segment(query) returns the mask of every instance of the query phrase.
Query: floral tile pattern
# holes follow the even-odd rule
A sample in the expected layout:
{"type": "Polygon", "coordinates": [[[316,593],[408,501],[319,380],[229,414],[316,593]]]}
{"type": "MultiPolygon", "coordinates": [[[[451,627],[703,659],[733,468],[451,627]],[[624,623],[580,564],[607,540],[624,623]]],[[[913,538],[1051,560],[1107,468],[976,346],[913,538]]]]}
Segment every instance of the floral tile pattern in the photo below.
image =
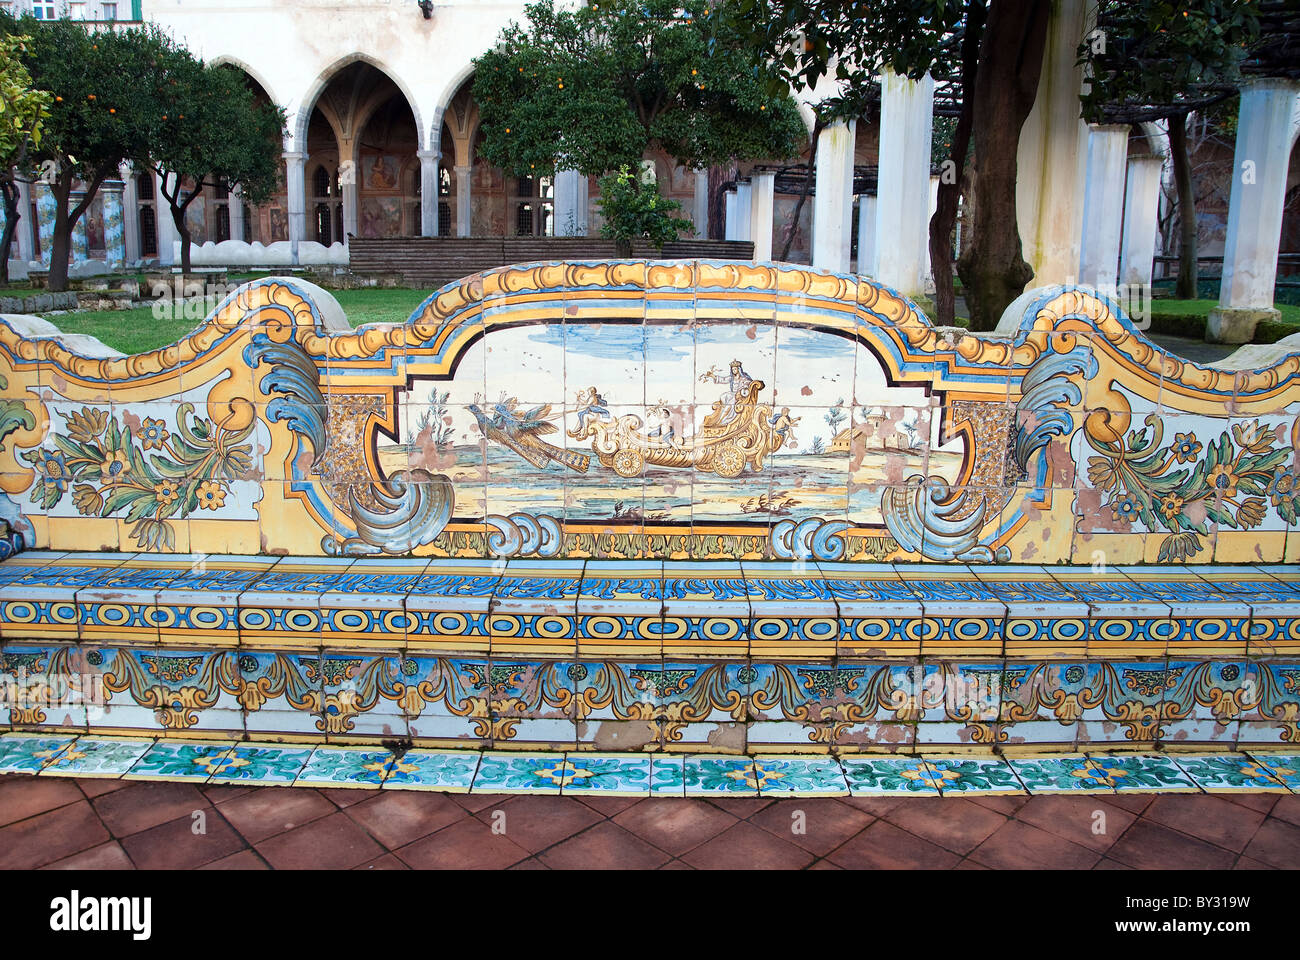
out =
{"type": "Polygon", "coordinates": [[[716,757],[688,755],[684,758],[683,777],[686,796],[713,796],[720,795],[743,796],[757,796],[759,792],[753,759],[742,757],[716,757]]]}
{"type": "Polygon", "coordinates": [[[1019,780],[1030,794],[1050,793],[1059,794],[1114,793],[1114,787],[1107,774],[1083,755],[1052,757],[1010,758],[1009,763],[1019,780]]]}
{"type": "Polygon", "coordinates": [[[397,759],[383,785],[384,789],[428,790],[455,793],[466,793],[470,791],[479,763],[480,753],[476,751],[442,752],[419,750],[409,750],[397,759]]]}
{"type": "Polygon", "coordinates": [[[565,759],[567,769],[561,792],[567,795],[646,796],[651,791],[652,759],[650,755],[604,754],[570,752],[565,759]]]}
{"type": "Polygon", "coordinates": [[[938,780],[925,761],[917,757],[842,757],[841,762],[850,793],[854,796],[918,796],[922,795],[939,796],[938,780]]]}
{"type": "MultiPolygon", "coordinates": [[[[1180,754],[1173,758],[1178,766],[1202,791],[1267,792],[1286,792],[1286,785],[1270,765],[1259,762],[1245,754],[1208,754],[1200,755],[1180,754]]],[[[1280,770],[1290,769],[1284,764],[1279,764],[1280,770]]]]}
{"type": "Polygon", "coordinates": [[[213,782],[245,782],[263,785],[293,785],[314,751],[308,746],[298,748],[274,746],[255,746],[241,745],[235,747],[228,755],[214,762],[211,766],[213,782]]]}
{"type": "Polygon", "coordinates": [[[1292,754],[1278,754],[1259,752],[1250,754],[1252,758],[1272,776],[1281,782],[1292,792],[1300,793],[1300,755],[1292,754]]]}
{"type": "Polygon", "coordinates": [[[154,744],[153,740],[107,738],[83,736],[47,761],[39,773],[44,776],[73,776],[81,778],[118,778],[129,772],[135,764],[154,744]]]}
{"type": "Polygon", "coordinates": [[[961,794],[1004,795],[1022,794],[1024,790],[1011,767],[1001,759],[974,756],[940,757],[926,755],[925,761],[942,795],[961,794]]]}
{"type": "Polygon", "coordinates": [[[172,780],[181,781],[207,781],[216,769],[220,769],[221,763],[234,749],[234,744],[228,743],[159,740],[145,752],[125,776],[130,779],[172,780]]]}
{"type": "Polygon", "coordinates": [[[481,755],[471,791],[477,793],[559,794],[566,780],[572,779],[574,769],[568,765],[563,754],[547,755],[488,751],[481,755]]]}
{"type": "Polygon", "coordinates": [[[849,790],[843,770],[833,758],[814,756],[757,756],[753,760],[754,781],[761,795],[840,796],[847,795],[849,790]]]}
{"type": "Polygon", "coordinates": [[[1116,791],[1127,792],[1138,790],[1168,792],[1197,792],[1198,786],[1169,755],[1117,754],[1102,756],[1089,754],[1089,759],[1094,767],[1099,768],[1116,791]]]}
{"type": "Polygon", "coordinates": [[[396,763],[391,753],[384,749],[316,747],[294,780],[295,785],[352,788],[372,788],[381,786],[396,763]]]}
{"type": "Polygon", "coordinates": [[[77,739],[73,736],[30,736],[19,735],[5,738],[9,746],[0,757],[0,773],[37,773],[48,763],[62,753],[77,739]]]}

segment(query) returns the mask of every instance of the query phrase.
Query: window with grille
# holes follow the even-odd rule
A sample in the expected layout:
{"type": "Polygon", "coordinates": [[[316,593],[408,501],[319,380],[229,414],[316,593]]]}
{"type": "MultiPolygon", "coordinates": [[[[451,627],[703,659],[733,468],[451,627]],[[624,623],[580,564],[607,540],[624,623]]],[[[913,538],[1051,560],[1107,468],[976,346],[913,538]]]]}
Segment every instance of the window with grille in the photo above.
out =
{"type": "Polygon", "coordinates": [[[155,212],[153,206],[141,206],[139,213],[141,256],[155,256],[157,252],[157,236],[155,212]]]}
{"type": "Polygon", "coordinates": [[[216,222],[215,226],[216,240],[219,242],[231,239],[230,232],[230,213],[227,205],[223,204],[217,207],[216,212],[216,222]]]}

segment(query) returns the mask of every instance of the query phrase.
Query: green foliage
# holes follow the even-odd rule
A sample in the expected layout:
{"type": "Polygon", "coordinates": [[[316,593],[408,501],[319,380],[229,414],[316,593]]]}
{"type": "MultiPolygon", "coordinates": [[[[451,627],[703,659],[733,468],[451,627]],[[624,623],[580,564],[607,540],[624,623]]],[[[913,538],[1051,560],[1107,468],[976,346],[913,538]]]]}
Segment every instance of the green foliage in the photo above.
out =
{"type": "Polygon", "coordinates": [[[658,145],[682,165],[700,168],[737,160],[790,157],[801,149],[807,138],[795,104],[778,73],[757,51],[737,41],[726,19],[716,15],[705,0],[607,0],[571,10],[557,10],[552,0],[526,6],[527,26],[513,23],[503,31],[497,47],[475,60],[474,96],[479,105],[485,140],[480,151],[488,161],[517,176],[539,176],[564,168],[595,176],[624,166],[635,167],[649,148],[658,145]]]}
{"type": "Polygon", "coordinates": [[[183,48],[173,48],[161,59],[154,83],[158,92],[150,119],[150,150],[144,159],[161,174],[174,174],[200,182],[238,184],[249,202],[256,204],[268,200],[277,183],[285,113],[278,106],[258,103],[239,70],[226,66],[208,67],[183,48]]]}
{"type": "Polygon", "coordinates": [[[677,202],[664,198],[653,184],[645,184],[624,165],[619,170],[604,177],[599,181],[600,195],[597,201],[605,221],[602,227],[602,235],[615,241],[622,256],[630,255],[633,242],[643,239],[660,251],[666,242],[676,239],[680,231],[691,227],[691,221],[672,215],[682,207],[677,202]]]}
{"type": "Polygon", "coordinates": [[[1180,104],[1202,94],[1209,85],[1231,84],[1239,78],[1239,64],[1259,35],[1259,0],[1192,0],[1175,4],[1164,0],[1101,0],[1098,5],[1099,31],[1085,38],[1079,49],[1079,61],[1088,65],[1090,80],[1081,96],[1083,117],[1090,122],[1101,122],[1116,108],[1169,106],[1171,116],[1187,112],[1180,104]]]}
{"type": "Polygon", "coordinates": [[[34,89],[30,74],[20,59],[28,40],[27,36],[0,36],[0,167],[7,169],[15,164],[24,162],[29,149],[39,147],[44,126],[53,98],[47,91],[34,89]]]}

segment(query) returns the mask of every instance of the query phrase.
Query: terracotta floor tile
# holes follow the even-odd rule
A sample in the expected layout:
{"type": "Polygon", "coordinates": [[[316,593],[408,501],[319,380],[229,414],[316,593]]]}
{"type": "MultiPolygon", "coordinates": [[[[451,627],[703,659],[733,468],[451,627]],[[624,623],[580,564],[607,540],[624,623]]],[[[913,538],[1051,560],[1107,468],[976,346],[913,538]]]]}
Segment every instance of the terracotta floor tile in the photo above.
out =
{"type": "Polygon", "coordinates": [[[882,820],[877,820],[827,857],[834,863],[849,869],[946,869],[955,866],[960,858],[954,853],[882,820]]]}
{"type": "Polygon", "coordinates": [[[679,798],[649,798],[613,818],[613,822],[627,829],[657,847],[675,856],[679,856],[720,833],[737,822],[736,817],[703,801],[679,798]]]}
{"type": "Polygon", "coordinates": [[[741,819],[747,819],[775,802],[771,797],[740,797],[710,796],[706,801],[741,819]]]}
{"type": "Polygon", "coordinates": [[[1017,812],[1016,819],[1028,823],[1064,839],[1101,852],[1107,851],[1138,817],[1120,806],[1111,804],[1112,797],[1074,796],[1041,794],[1035,796],[1017,812]],[[1099,811],[1104,815],[1104,821],[1096,816],[1099,811]],[[1093,832],[1103,827],[1105,832],[1093,832]]]}
{"type": "Polygon", "coordinates": [[[905,802],[909,802],[910,798],[894,797],[879,797],[864,796],[860,797],[844,797],[836,798],[839,802],[849,805],[855,808],[871,814],[876,817],[882,817],[905,802]]]}
{"type": "Polygon", "coordinates": [[[842,871],[845,869],[826,859],[821,859],[816,861],[806,869],[812,871],[842,871]]]}
{"type": "Polygon", "coordinates": [[[578,796],[578,800],[605,816],[611,818],[642,801],[647,798],[635,797],[616,797],[578,796]]]}
{"type": "Polygon", "coordinates": [[[405,845],[468,816],[470,814],[443,794],[420,791],[384,791],[346,809],[346,813],[389,850],[405,845]]]}
{"type": "Polygon", "coordinates": [[[1279,800],[1284,798],[1282,794],[1260,793],[1225,793],[1217,795],[1232,802],[1264,814],[1270,813],[1279,800]]]}
{"type": "Polygon", "coordinates": [[[252,845],[268,838],[337,812],[337,808],[317,791],[309,788],[279,787],[263,787],[219,805],[220,812],[252,845]]]}
{"type": "Polygon", "coordinates": [[[481,822],[490,826],[503,822],[495,815],[499,812],[504,815],[504,835],[529,852],[535,854],[603,820],[603,816],[575,797],[529,795],[514,797],[502,797],[497,805],[480,811],[475,816],[481,822]]]}
{"type": "Polygon", "coordinates": [[[1270,819],[1258,830],[1244,852],[1246,856],[1280,869],[1294,870],[1300,868],[1300,826],[1274,819],[1270,819]]]}
{"type": "Polygon", "coordinates": [[[791,800],[775,803],[749,818],[749,822],[759,825],[772,834],[820,856],[841,845],[876,819],[870,814],[840,802],[833,798],[809,798],[802,800],[791,800]]]}
{"type": "Polygon", "coordinates": [[[84,794],[70,778],[12,777],[7,777],[0,781],[0,826],[4,826],[53,809],[84,800],[84,794]]]}
{"type": "Polygon", "coordinates": [[[498,794],[470,794],[456,793],[448,795],[451,799],[471,813],[476,813],[486,808],[503,802],[506,797],[498,794]]]}
{"type": "Polygon", "coordinates": [[[1136,792],[1130,793],[1120,793],[1112,795],[1106,795],[1106,800],[1136,815],[1140,815],[1151,802],[1155,795],[1136,792]]]}
{"type": "Polygon", "coordinates": [[[410,867],[402,861],[396,855],[388,853],[371,861],[359,865],[352,869],[359,870],[410,870],[410,867]]]}
{"type": "Polygon", "coordinates": [[[1269,816],[1295,825],[1300,826],[1300,795],[1279,795],[1269,813],[1269,816]]]}
{"type": "Polygon", "coordinates": [[[508,868],[508,870],[547,870],[551,869],[535,857],[530,857],[515,864],[508,868]]]}
{"type": "Polygon", "coordinates": [[[213,809],[204,810],[204,833],[195,834],[193,828],[198,821],[186,816],[132,835],[121,840],[123,847],[138,869],[191,869],[226,857],[246,847],[246,841],[213,809]]]}
{"type": "Polygon", "coordinates": [[[459,821],[427,837],[394,851],[397,856],[414,869],[502,869],[527,858],[528,852],[506,836],[493,834],[487,824],[471,817],[459,821]]]}
{"type": "Polygon", "coordinates": [[[800,869],[809,865],[815,858],[812,853],[750,822],[740,822],[718,836],[687,853],[682,859],[698,869],[765,870],[800,869]]]}
{"type": "Polygon", "coordinates": [[[96,812],[114,836],[124,837],[191,814],[195,810],[210,808],[210,804],[196,785],[188,783],[157,781],[138,781],[125,788],[96,798],[93,803],[96,812]]]}
{"type": "Polygon", "coordinates": [[[669,855],[611,821],[603,821],[595,826],[552,847],[541,854],[539,858],[550,869],[653,869],[670,860],[669,855]]]}
{"type": "Polygon", "coordinates": [[[694,870],[695,868],[679,859],[672,859],[658,868],[660,870],[694,870]]]}
{"type": "Polygon", "coordinates": [[[969,858],[963,860],[953,869],[962,871],[973,870],[989,870],[990,868],[969,858]]]}
{"type": "Polygon", "coordinates": [[[1278,868],[1269,865],[1260,861],[1242,855],[1233,866],[1232,870],[1274,870],[1278,868]]]}
{"type": "Polygon", "coordinates": [[[247,785],[233,784],[204,784],[199,787],[210,802],[218,805],[266,788],[247,785]]]}
{"type": "Polygon", "coordinates": [[[269,865],[252,849],[244,849],[228,856],[204,865],[198,869],[205,870],[257,870],[264,871],[270,869],[269,865]]]}
{"type": "Polygon", "coordinates": [[[995,869],[1087,869],[1092,867],[1100,857],[1100,853],[1029,824],[1016,820],[1009,820],[986,839],[971,853],[970,859],[995,869]]]}
{"type": "Polygon", "coordinates": [[[99,845],[110,839],[109,832],[100,821],[90,803],[84,800],[22,820],[0,829],[0,869],[30,869],[54,862],[99,845]]]}
{"type": "Polygon", "coordinates": [[[1236,859],[1233,853],[1148,820],[1138,820],[1110,848],[1109,857],[1139,869],[1228,869],[1236,859]]]}
{"type": "Polygon", "coordinates": [[[117,841],[110,841],[47,865],[41,868],[45,870],[83,870],[134,869],[133,863],[117,841]]]}
{"type": "Polygon", "coordinates": [[[884,818],[894,825],[964,856],[1007,821],[1005,816],[964,798],[915,798],[889,812],[884,818]]]}
{"type": "Polygon", "coordinates": [[[1143,814],[1143,819],[1158,822],[1190,835],[1238,853],[1242,852],[1265,819],[1265,814],[1234,804],[1222,797],[1205,794],[1192,795],[1166,795],[1156,797],[1143,814]]]}
{"type": "Polygon", "coordinates": [[[102,778],[72,778],[85,795],[91,799],[122,789],[131,785],[132,781],[102,778]]]}
{"type": "Polygon", "coordinates": [[[318,793],[328,799],[341,809],[351,806],[379,793],[379,789],[345,788],[317,788],[318,793]]]}
{"type": "Polygon", "coordinates": [[[1133,870],[1134,868],[1104,856],[1093,868],[1095,870],[1133,870]]]}
{"type": "Polygon", "coordinates": [[[972,802],[1008,817],[1012,816],[1029,801],[1030,797],[1026,795],[994,796],[985,796],[973,795],[966,798],[972,802]]]}
{"type": "Polygon", "coordinates": [[[383,849],[353,821],[339,812],[261,841],[257,846],[258,851],[274,869],[346,869],[376,858],[384,853],[383,849]]]}

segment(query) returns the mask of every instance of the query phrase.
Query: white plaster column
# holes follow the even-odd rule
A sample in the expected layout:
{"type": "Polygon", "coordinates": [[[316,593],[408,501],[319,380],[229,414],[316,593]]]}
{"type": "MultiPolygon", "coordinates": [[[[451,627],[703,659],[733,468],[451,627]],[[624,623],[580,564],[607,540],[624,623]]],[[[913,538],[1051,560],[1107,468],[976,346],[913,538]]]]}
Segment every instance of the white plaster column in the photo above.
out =
{"type": "Polygon", "coordinates": [[[304,176],[306,153],[286,150],[283,155],[286,167],[286,180],[288,227],[292,261],[295,264],[299,263],[299,246],[306,238],[307,232],[305,180],[304,176]]]}
{"type": "Polygon", "coordinates": [[[19,212],[21,216],[15,231],[14,246],[15,259],[21,260],[25,263],[35,258],[35,250],[33,242],[33,230],[35,226],[33,219],[30,184],[20,179],[17,183],[19,195],[19,212]]]}
{"type": "Polygon", "coordinates": [[[1156,155],[1134,157],[1128,160],[1125,190],[1119,280],[1127,287],[1139,286],[1145,288],[1151,285],[1158,221],[1158,207],[1164,158],[1156,155]]]}
{"type": "Polygon", "coordinates": [[[940,185],[940,175],[932,175],[929,179],[929,204],[925,227],[925,272],[927,287],[927,291],[932,291],[934,286],[933,277],[933,271],[929,246],[929,231],[930,223],[937,211],[938,190],[940,185]]]}
{"type": "Polygon", "coordinates": [[[461,237],[471,237],[472,222],[471,183],[472,167],[459,165],[455,167],[456,183],[456,236],[461,237]]]}
{"type": "Polygon", "coordinates": [[[554,191],[555,236],[588,236],[588,178],[575,170],[561,170],[556,173],[554,191]]]}
{"type": "Polygon", "coordinates": [[[741,181],[736,184],[736,207],[737,239],[743,241],[751,241],[752,181],[741,181]]]}
{"type": "Polygon", "coordinates": [[[724,197],[724,240],[731,241],[739,239],[738,208],[737,190],[733,187],[725,192],[724,197]]]}
{"type": "Polygon", "coordinates": [[[851,241],[851,228],[854,154],[856,130],[856,121],[834,124],[820,132],[817,148],[813,221],[812,266],[846,273],[848,267],[847,249],[851,241]]]}
{"type": "Polygon", "coordinates": [[[438,164],[441,154],[436,150],[418,150],[417,155],[420,162],[421,236],[433,237],[438,235],[438,189],[439,183],[438,164]]]}
{"type": "Polygon", "coordinates": [[[1080,119],[1079,95],[1083,79],[1083,67],[1077,64],[1077,49],[1087,29],[1088,0],[1054,0],[1035,104],[1021,130],[1017,158],[1017,218],[1023,257],[1036,273],[1027,288],[1075,281],[1080,258],[1087,125],[1080,119]]]}
{"type": "Polygon", "coordinates": [[[859,197],[858,226],[857,273],[874,278],[876,229],[878,197],[863,195],[859,197]]]}
{"type": "Polygon", "coordinates": [[[1300,93],[1300,81],[1279,79],[1251,80],[1242,85],[1219,303],[1209,314],[1206,338],[1214,342],[1243,343],[1251,339],[1258,321],[1280,319],[1273,300],[1292,135],[1292,120],[1300,93]]]}
{"type": "Polygon", "coordinates": [[[708,170],[699,170],[695,172],[692,218],[694,229],[694,235],[696,239],[708,239],[708,215],[709,207],[708,170]]]}
{"type": "Polygon", "coordinates": [[[874,278],[910,297],[924,297],[927,271],[927,251],[934,80],[929,74],[915,82],[886,69],[881,78],[881,105],[874,278]]]}
{"type": "Polygon", "coordinates": [[[157,234],[157,250],[158,260],[161,265],[172,265],[175,261],[174,243],[178,238],[170,207],[163,190],[164,179],[155,172],[154,174],[155,218],[157,234]]]}
{"type": "Polygon", "coordinates": [[[230,240],[245,242],[244,200],[241,188],[237,185],[229,190],[227,201],[230,240]]]}
{"type": "Polygon", "coordinates": [[[759,261],[771,261],[773,251],[774,205],[774,171],[753,172],[751,181],[749,238],[755,243],[754,260],[759,261]]]}
{"type": "Polygon", "coordinates": [[[1080,282],[1092,286],[1105,293],[1113,293],[1116,286],[1124,207],[1126,162],[1129,127],[1123,124],[1093,124],[1089,129],[1084,199],[1082,245],[1078,275],[1080,282]]]}

